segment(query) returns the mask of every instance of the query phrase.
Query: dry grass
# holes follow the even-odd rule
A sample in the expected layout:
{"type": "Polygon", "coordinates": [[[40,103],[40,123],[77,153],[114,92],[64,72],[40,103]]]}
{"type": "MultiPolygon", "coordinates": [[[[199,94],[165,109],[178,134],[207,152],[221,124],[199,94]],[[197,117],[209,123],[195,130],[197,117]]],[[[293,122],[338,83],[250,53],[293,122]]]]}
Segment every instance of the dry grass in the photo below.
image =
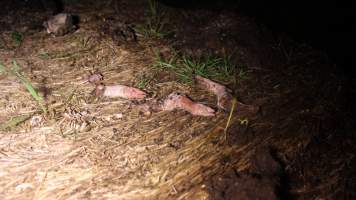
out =
{"type": "MultiPolygon", "coordinates": [[[[308,138],[301,136],[286,139],[276,133],[274,138],[268,137],[272,132],[281,130],[292,122],[282,119],[276,123],[267,119],[254,122],[252,118],[250,129],[259,131],[245,137],[246,131],[228,132],[228,137],[242,137],[247,142],[235,141],[233,146],[225,140],[225,129],[229,115],[219,112],[215,118],[194,117],[181,111],[155,113],[151,116],[142,116],[131,101],[120,99],[96,99],[91,93],[94,87],[86,82],[86,76],[95,70],[103,73],[105,84],[121,84],[139,87],[154,97],[163,97],[174,91],[187,93],[193,99],[215,108],[216,98],[197,88],[180,83],[174,73],[167,71],[160,71],[153,66],[156,57],[152,49],[170,49],[155,38],[139,38],[139,42],[117,46],[113,44],[110,37],[101,35],[98,28],[102,22],[101,16],[78,3],[78,8],[70,7],[68,12],[74,12],[81,16],[80,28],[77,32],[61,37],[50,37],[44,31],[27,34],[22,32],[21,45],[14,45],[11,36],[14,30],[0,33],[0,62],[8,67],[15,58],[21,67],[21,71],[41,95],[48,106],[48,113],[39,115],[37,103],[23,85],[16,77],[0,74],[0,123],[13,122],[19,116],[31,116],[22,123],[13,125],[12,129],[0,131],[0,199],[138,199],[209,199],[202,187],[203,183],[213,175],[223,173],[226,169],[234,168],[239,171],[249,169],[249,159],[254,150],[261,145],[269,144],[277,147],[284,162],[289,164],[288,155],[292,156],[309,143],[308,138]]],[[[282,95],[272,87],[271,91],[263,91],[269,105],[282,95]]],[[[267,85],[275,85],[271,74],[263,72],[263,88],[267,85]]],[[[294,187],[292,192],[297,195],[309,192],[308,188],[302,185],[294,187]]],[[[241,120],[246,118],[235,112],[231,120],[231,128],[241,120]]],[[[140,7],[133,9],[121,9],[119,13],[140,12],[140,7]]],[[[334,179],[324,182],[325,186],[336,183],[334,179]]],[[[256,87],[247,89],[246,95],[253,93],[256,87]]],[[[34,20],[41,20],[41,16],[35,16],[34,20]]],[[[104,10],[101,15],[107,14],[104,10]]]]}
{"type": "Polygon", "coordinates": [[[173,80],[165,81],[152,66],[154,56],[148,44],[142,41],[137,44],[118,47],[113,45],[109,39],[101,36],[91,27],[95,22],[82,24],[79,32],[61,37],[53,38],[42,32],[25,37],[19,49],[4,48],[0,50],[0,60],[6,64],[10,64],[12,57],[16,59],[22,67],[22,73],[26,75],[34,86],[43,96],[48,106],[49,114],[35,115],[38,108],[36,103],[18,80],[10,76],[0,75],[0,102],[1,108],[0,119],[1,124],[15,117],[30,113],[33,117],[11,129],[0,133],[0,199],[189,199],[195,193],[190,189],[200,184],[208,177],[219,172],[222,167],[234,166],[240,169],[246,169],[249,153],[254,147],[253,143],[243,146],[229,146],[224,143],[224,130],[227,115],[221,113],[214,118],[193,117],[181,111],[156,113],[149,117],[143,116],[130,106],[130,102],[122,99],[96,99],[90,94],[94,87],[86,83],[85,77],[91,72],[97,70],[103,74],[107,84],[122,84],[134,86],[144,82],[144,88],[154,96],[162,97],[173,91],[190,92],[192,97],[213,105],[215,100],[201,91],[194,91],[189,87],[173,80]],[[241,156],[230,161],[229,166],[222,166],[221,159],[233,153],[241,156]],[[39,120],[35,122],[34,116],[39,120]]]}

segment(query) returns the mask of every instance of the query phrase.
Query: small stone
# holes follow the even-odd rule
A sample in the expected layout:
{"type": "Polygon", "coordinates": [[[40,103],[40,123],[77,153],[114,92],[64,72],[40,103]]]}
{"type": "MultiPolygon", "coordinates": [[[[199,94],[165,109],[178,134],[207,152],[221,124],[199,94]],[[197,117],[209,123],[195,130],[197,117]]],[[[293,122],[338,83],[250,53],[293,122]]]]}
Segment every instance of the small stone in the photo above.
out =
{"type": "Polygon", "coordinates": [[[123,114],[121,113],[117,113],[119,114],[115,114],[114,117],[117,119],[122,119],[123,118],[123,114]]]}
{"type": "Polygon", "coordinates": [[[40,125],[43,120],[42,116],[38,115],[36,115],[32,117],[30,121],[30,125],[33,127],[36,127],[40,125]]]}
{"type": "Polygon", "coordinates": [[[62,36],[70,32],[74,31],[75,27],[75,26],[73,23],[73,17],[71,14],[65,13],[60,13],[56,15],[51,17],[46,21],[43,24],[49,34],[53,34],[56,36],[62,36]]]}

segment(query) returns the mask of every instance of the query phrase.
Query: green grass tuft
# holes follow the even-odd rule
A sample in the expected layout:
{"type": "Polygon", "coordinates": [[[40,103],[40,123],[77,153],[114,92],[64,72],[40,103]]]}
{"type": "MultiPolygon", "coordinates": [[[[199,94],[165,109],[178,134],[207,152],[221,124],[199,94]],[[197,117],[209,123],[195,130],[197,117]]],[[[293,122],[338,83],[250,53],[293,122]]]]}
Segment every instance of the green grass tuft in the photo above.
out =
{"type": "Polygon", "coordinates": [[[135,88],[136,87],[140,89],[147,89],[148,85],[150,85],[154,80],[153,78],[145,75],[143,75],[139,77],[139,81],[135,84],[135,88]]]}
{"type": "Polygon", "coordinates": [[[137,33],[142,35],[145,37],[151,37],[162,38],[169,34],[170,33],[165,31],[165,30],[167,23],[166,19],[164,16],[164,14],[160,9],[158,5],[157,0],[148,0],[149,8],[147,15],[146,23],[143,25],[139,25],[134,28],[137,33]]]}
{"type": "Polygon", "coordinates": [[[185,83],[190,84],[194,82],[194,77],[197,75],[207,78],[221,81],[225,83],[230,83],[234,82],[236,78],[240,79],[245,78],[246,74],[242,69],[231,63],[229,57],[225,57],[207,56],[199,58],[194,58],[190,56],[184,55],[180,55],[176,53],[172,56],[168,58],[163,58],[157,54],[156,58],[157,58],[154,66],[160,69],[166,69],[174,71],[181,81],[185,83]]]}
{"type": "Polygon", "coordinates": [[[13,42],[16,47],[18,47],[22,44],[23,38],[22,34],[16,31],[14,31],[11,33],[11,37],[13,42]]]}

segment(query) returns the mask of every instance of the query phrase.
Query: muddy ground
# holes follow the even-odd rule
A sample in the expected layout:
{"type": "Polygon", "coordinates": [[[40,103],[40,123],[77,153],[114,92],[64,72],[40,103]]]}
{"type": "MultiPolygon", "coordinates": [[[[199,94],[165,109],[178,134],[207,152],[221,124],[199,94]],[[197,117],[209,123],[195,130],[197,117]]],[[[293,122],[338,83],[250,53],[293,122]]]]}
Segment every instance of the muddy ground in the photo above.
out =
{"type": "Polygon", "coordinates": [[[164,13],[163,35],[140,32],[138,28],[144,26],[151,16],[148,1],[110,1],[103,3],[96,1],[65,1],[63,10],[78,16],[77,30],[60,37],[54,37],[46,33],[42,24],[52,13],[41,6],[23,1],[2,1],[0,25],[0,62],[10,70],[14,59],[18,63],[20,72],[29,80],[43,97],[49,112],[43,113],[40,107],[16,76],[2,72],[0,76],[0,123],[12,122],[19,116],[25,116],[24,120],[14,126],[2,128],[0,135],[0,199],[355,199],[355,133],[353,107],[355,81],[343,75],[324,53],[315,50],[307,45],[294,42],[287,36],[272,32],[262,25],[257,26],[254,20],[234,10],[176,8],[160,5],[160,13],[164,13]],[[233,64],[245,73],[234,83],[228,81],[222,82],[234,90],[237,100],[260,108],[258,113],[240,112],[234,113],[230,127],[224,132],[230,114],[217,109],[215,97],[195,85],[182,82],[174,72],[156,68],[157,52],[164,57],[178,52],[194,57],[209,55],[230,56],[233,64]],[[144,115],[134,106],[141,103],[122,99],[97,98],[93,94],[94,87],[86,81],[88,75],[99,71],[104,77],[105,84],[121,84],[140,88],[153,97],[162,98],[175,91],[187,94],[194,100],[208,105],[217,110],[216,117],[205,117],[193,116],[183,111],[165,111],[144,115]],[[136,31],[136,39],[117,34],[114,30],[117,24],[126,24],[136,31]]]}

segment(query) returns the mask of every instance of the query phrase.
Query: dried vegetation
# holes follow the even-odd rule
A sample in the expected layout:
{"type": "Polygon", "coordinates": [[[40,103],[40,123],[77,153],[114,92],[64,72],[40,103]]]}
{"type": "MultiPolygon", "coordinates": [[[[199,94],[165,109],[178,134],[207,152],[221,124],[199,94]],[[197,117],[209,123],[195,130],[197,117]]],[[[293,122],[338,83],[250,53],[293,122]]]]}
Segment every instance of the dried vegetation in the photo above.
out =
{"type": "MultiPolygon", "coordinates": [[[[87,82],[87,77],[96,70],[102,73],[107,84],[121,84],[131,86],[139,85],[153,96],[161,97],[174,91],[187,92],[191,91],[194,99],[213,99],[203,92],[193,92],[192,88],[178,82],[159,77],[160,72],[152,68],[155,56],[150,45],[166,49],[162,44],[144,40],[119,47],[112,43],[111,38],[101,34],[97,29],[101,19],[96,20],[92,13],[79,13],[83,21],[78,32],[60,37],[51,37],[43,30],[33,34],[26,34],[20,47],[0,49],[0,58],[4,65],[10,65],[13,57],[19,64],[21,73],[25,75],[45,100],[49,113],[41,113],[40,107],[16,77],[2,74],[0,79],[1,103],[0,122],[14,122],[18,116],[28,116],[24,120],[1,131],[0,138],[0,169],[0,199],[143,199],[152,199],[185,198],[191,194],[188,189],[193,185],[201,183],[205,177],[217,172],[220,167],[220,158],[228,155],[232,151],[241,152],[242,159],[233,163],[245,169],[247,152],[253,148],[252,143],[238,148],[224,146],[223,131],[227,116],[222,112],[215,118],[194,117],[182,111],[156,113],[148,117],[142,115],[132,107],[132,103],[122,99],[97,99],[92,94],[94,87],[87,82]]],[[[1,37],[10,42],[10,32],[3,32],[1,37]]],[[[204,103],[214,104],[213,100],[204,103]]]]}
{"type": "MultiPolygon", "coordinates": [[[[14,76],[0,74],[0,123],[8,122],[13,124],[0,131],[0,199],[202,199],[208,198],[208,193],[200,186],[210,177],[232,168],[238,171],[248,170],[250,164],[249,159],[258,146],[275,145],[287,155],[293,155],[304,145],[309,144],[309,139],[301,136],[298,140],[291,138],[272,137],[272,127],[276,125],[274,120],[261,120],[246,113],[235,113],[231,119],[232,127],[224,132],[229,115],[221,111],[214,118],[195,117],[183,111],[159,112],[147,117],[133,106],[137,103],[122,99],[97,98],[91,93],[95,88],[87,82],[87,77],[97,71],[103,75],[105,84],[119,84],[141,88],[152,97],[163,97],[175,91],[187,93],[197,101],[216,108],[214,96],[194,86],[181,83],[176,75],[169,71],[161,71],[153,66],[157,57],[153,49],[170,50],[170,46],[156,38],[139,37],[137,42],[130,42],[117,45],[113,38],[103,33],[99,28],[113,12],[120,13],[118,17],[122,23],[136,12],[142,12],[142,6],[125,10],[126,1],[121,9],[108,3],[97,3],[98,9],[104,9],[99,15],[79,3],[68,7],[68,12],[74,12],[81,17],[80,27],[76,32],[62,37],[51,37],[42,29],[30,29],[22,33],[21,43],[12,41],[12,29],[22,27],[10,26],[8,31],[1,31],[0,61],[6,66],[10,66],[14,58],[21,67],[20,72],[24,75],[46,102],[48,112],[44,113],[22,83],[14,76]],[[253,132],[248,135],[240,136],[247,133],[247,128],[253,132]]],[[[273,87],[267,94],[250,94],[258,101],[270,103],[281,95],[273,87]]],[[[34,20],[42,21],[46,17],[41,13],[32,13],[34,20]]],[[[266,75],[263,80],[266,85],[276,85],[272,78],[266,75]]],[[[296,194],[305,192],[303,184],[293,190],[296,194]]],[[[281,122],[278,127],[287,126],[289,122],[281,122]]],[[[246,90],[239,94],[250,95],[246,90]]],[[[14,13],[14,17],[22,13],[14,13]]],[[[139,22],[144,20],[137,18],[139,22]]]]}

